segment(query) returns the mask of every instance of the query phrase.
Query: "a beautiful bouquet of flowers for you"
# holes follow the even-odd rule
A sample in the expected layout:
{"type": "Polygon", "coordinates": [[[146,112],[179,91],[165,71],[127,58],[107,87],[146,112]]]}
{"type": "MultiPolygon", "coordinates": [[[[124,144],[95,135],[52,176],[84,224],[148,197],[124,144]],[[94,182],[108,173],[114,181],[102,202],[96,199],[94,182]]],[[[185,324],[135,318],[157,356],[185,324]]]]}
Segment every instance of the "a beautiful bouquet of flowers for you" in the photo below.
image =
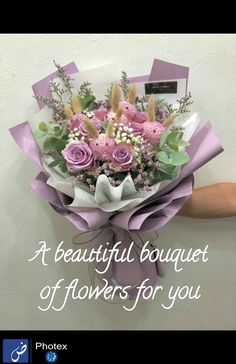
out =
{"type": "Polygon", "coordinates": [[[156,233],[177,213],[192,192],[193,186],[193,172],[218,154],[222,149],[209,122],[200,128],[197,114],[190,113],[191,94],[187,92],[188,68],[157,60],[155,60],[150,75],[128,78],[125,72],[118,74],[113,65],[79,73],[74,63],[62,67],[55,63],[57,71],[32,86],[41,111],[25,122],[10,129],[12,136],[21,148],[40,168],[40,173],[31,184],[31,188],[50,203],[53,208],[76,226],[80,232],[75,238],[75,242],[95,246],[99,244],[119,244],[120,253],[134,243],[132,254],[134,259],[132,263],[113,262],[106,273],[98,278],[105,277],[111,285],[131,285],[129,298],[135,298],[137,284],[147,278],[150,285],[155,285],[159,276],[164,274],[159,261],[139,263],[139,254],[143,244],[149,241],[146,248],[153,251],[157,238],[156,233]]]}

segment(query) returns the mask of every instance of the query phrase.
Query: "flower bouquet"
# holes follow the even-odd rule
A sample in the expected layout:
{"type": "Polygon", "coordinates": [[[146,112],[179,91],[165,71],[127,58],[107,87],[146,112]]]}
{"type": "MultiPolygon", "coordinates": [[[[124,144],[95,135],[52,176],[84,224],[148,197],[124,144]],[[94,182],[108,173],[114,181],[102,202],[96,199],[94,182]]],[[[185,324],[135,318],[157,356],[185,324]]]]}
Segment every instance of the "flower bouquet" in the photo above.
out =
{"type": "Polygon", "coordinates": [[[145,279],[149,279],[149,284],[155,285],[159,276],[165,275],[159,261],[139,263],[139,253],[144,243],[149,241],[146,249],[153,250],[157,239],[156,232],[168,222],[178,211],[193,191],[193,172],[222,151],[221,147],[209,123],[200,128],[197,114],[188,115],[191,102],[191,95],[185,88],[182,97],[172,103],[154,92],[156,85],[153,81],[183,79],[187,82],[188,68],[161,61],[155,60],[150,75],[130,79],[124,71],[121,76],[114,72],[113,66],[100,68],[100,72],[95,70],[91,73],[95,87],[86,78],[90,73],[79,72],[74,63],[62,67],[55,63],[57,71],[34,85],[33,89],[41,111],[25,122],[10,129],[12,136],[24,152],[40,167],[41,171],[31,184],[33,190],[49,202],[52,207],[76,226],[81,231],[73,241],[92,245],[120,243],[119,248],[120,253],[134,242],[134,248],[132,252],[133,263],[113,262],[106,273],[98,278],[105,277],[111,285],[130,285],[129,298],[135,298],[136,286],[145,279]],[[146,91],[144,95],[139,94],[144,84],[146,91]]]}

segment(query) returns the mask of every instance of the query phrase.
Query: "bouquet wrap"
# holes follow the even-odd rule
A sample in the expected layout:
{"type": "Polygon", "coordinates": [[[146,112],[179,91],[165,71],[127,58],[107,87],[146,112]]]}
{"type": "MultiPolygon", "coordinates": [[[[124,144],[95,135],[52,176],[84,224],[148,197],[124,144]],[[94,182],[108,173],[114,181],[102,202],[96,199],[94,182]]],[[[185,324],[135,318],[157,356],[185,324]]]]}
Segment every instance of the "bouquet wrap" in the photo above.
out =
{"type": "MultiPolygon", "coordinates": [[[[121,263],[113,262],[106,273],[98,278],[106,278],[111,285],[131,285],[130,298],[134,298],[136,292],[135,287],[143,280],[149,277],[149,284],[155,285],[159,277],[164,276],[164,271],[159,261],[152,263],[148,261],[140,263],[139,256],[143,243],[149,241],[148,249],[153,250],[157,238],[156,233],[176,215],[185,202],[192,194],[194,181],[193,174],[200,167],[219,154],[223,150],[214,132],[210,122],[201,127],[195,127],[189,139],[190,144],[186,149],[190,158],[189,162],[182,166],[176,179],[153,190],[150,194],[142,195],[142,199],[131,198],[127,190],[132,192],[132,186],[126,179],[120,188],[113,188],[107,197],[107,181],[102,181],[98,187],[100,192],[88,202],[88,206],[76,206],[76,193],[80,197],[79,201],[86,200],[88,195],[83,191],[68,192],[68,186],[57,175],[50,174],[38,144],[35,139],[29,122],[24,122],[10,129],[11,134],[17,144],[30,159],[40,168],[40,172],[30,185],[31,189],[48,202],[54,210],[70,221],[80,232],[74,239],[75,243],[93,245],[108,243],[112,244],[121,240],[120,251],[126,248],[134,241],[134,247],[132,254],[134,259],[132,263],[121,263]],[[114,195],[113,191],[121,193],[121,198],[114,195]],[[116,210],[115,206],[120,206],[116,210]]],[[[159,62],[159,74],[157,60],[155,60],[149,79],[152,77],[168,79],[168,69],[169,71],[169,79],[188,77],[188,69],[165,62],[159,62]]],[[[50,97],[49,81],[57,75],[52,74],[32,86],[35,93],[50,97]]],[[[65,66],[66,73],[70,74],[78,71],[74,63],[65,66]]],[[[149,76],[141,76],[132,80],[144,80],[149,76]]],[[[43,104],[39,102],[39,108],[43,108],[43,104]]]]}

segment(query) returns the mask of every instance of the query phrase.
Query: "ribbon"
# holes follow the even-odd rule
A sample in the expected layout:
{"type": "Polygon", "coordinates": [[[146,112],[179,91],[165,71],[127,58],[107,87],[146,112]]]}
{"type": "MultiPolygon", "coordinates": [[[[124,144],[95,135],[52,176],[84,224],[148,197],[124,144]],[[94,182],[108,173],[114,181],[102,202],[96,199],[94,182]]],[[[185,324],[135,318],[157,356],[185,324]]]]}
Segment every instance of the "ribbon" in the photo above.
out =
{"type": "MultiPolygon", "coordinates": [[[[96,271],[103,272],[106,267],[107,262],[93,262],[89,264],[89,273],[92,286],[95,287],[96,277],[101,283],[105,278],[108,282],[109,286],[115,287],[116,286],[125,287],[130,286],[127,290],[128,294],[128,299],[135,299],[138,292],[138,287],[145,279],[149,278],[148,285],[153,287],[156,285],[159,278],[165,275],[163,267],[161,263],[158,259],[154,262],[151,262],[148,258],[141,262],[140,259],[140,253],[145,243],[149,241],[145,248],[151,253],[156,246],[155,242],[158,236],[157,232],[145,234],[134,233],[106,224],[108,225],[102,228],[80,233],[73,238],[73,243],[82,246],[97,248],[101,246],[103,252],[106,249],[112,249],[117,242],[122,242],[119,246],[119,253],[118,258],[123,256],[126,261],[118,261],[113,257],[106,272],[101,274],[96,271]],[[127,261],[127,256],[128,258],[133,261],[127,261]]],[[[106,302],[113,303],[119,303],[122,301],[109,301],[105,300],[106,302]]]]}

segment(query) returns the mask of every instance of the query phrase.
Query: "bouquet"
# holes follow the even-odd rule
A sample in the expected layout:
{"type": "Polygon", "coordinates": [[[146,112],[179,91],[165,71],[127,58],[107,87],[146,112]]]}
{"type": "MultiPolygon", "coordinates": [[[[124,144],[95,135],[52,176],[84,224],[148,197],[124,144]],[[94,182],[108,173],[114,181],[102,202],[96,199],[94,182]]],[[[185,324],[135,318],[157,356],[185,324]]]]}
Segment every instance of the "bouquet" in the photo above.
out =
{"type": "Polygon", "coordinates": [[[135,260],[131,263],[113,262],[104,275],[111,285],[130,285],[129,299],[135,297],[137,284],[147,278],[150,284],[155,285],[159,276],[165,275],[159,261],[139,263],[139,253],[144,243],[148,241],[147,249],[151,250],[155,249],[156,234],[178,211],[193,191],[193,172],[222,151],[221,147],[209,123],[200,128],[197,114],[189,115],[189,108],[192,103],[191,94],[186,91],[188,74],[188,68],[175,65],[155,59],[150,76],[128,78],[126,73],[113,75],[114,66],[100,68],[100,73],[95,70],[90,74],[95,81],[85,80],[89,73],[78,72],[74,63],[62,67],[55,62],[57,71],[34,85],[33,89],[41,111],[25,122],[10,129],[12,136],[21,148],[42,170],[31,184],[31,188],[50,203],[52,207],[75,225],[81,231],[73,241],[81,244],[86,243],[93,246],[99,244],[114,244],[119,241],[120,253],[129,247],[131,242],[135,242],[132,254],[135,260]],[[174,83],[173,79],[184,80],[186,84],[183,93],[179,99],[161,97],[160,87],[172,87],[174,83]],[[157,85],[160,93],[154,92],[157,85]],[[140,94],[144,86],[145,94],[140,94]]]}

